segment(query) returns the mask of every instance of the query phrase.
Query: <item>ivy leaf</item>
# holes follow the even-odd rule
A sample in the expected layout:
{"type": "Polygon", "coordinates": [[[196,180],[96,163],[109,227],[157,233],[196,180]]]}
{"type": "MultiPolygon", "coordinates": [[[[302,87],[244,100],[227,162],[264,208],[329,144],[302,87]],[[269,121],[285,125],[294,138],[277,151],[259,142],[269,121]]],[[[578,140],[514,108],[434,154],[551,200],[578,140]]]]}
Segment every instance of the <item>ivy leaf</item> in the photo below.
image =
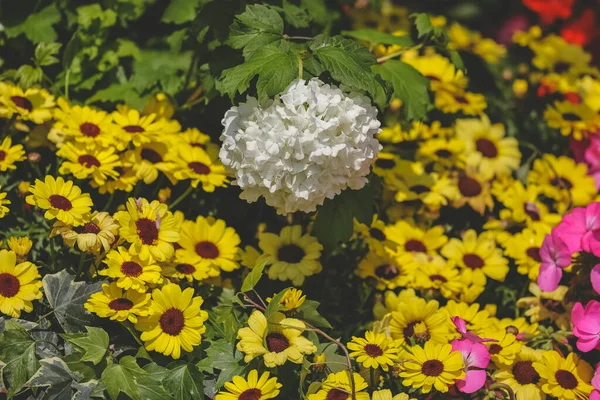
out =
{"type": "Polygon", "coordinates": [[[48,274],[44,276],[43,281],[44,292],[50,305],[54,310],[54,314],[61,327],[68,333],[79,332],[84,326],[92,321],[92,315],[84,309],[84,304],[92,294],[100,290],[102,282],[98,282],[91,284],[87,284],[83,282],[74,282],[74,276],[63,270],[55,274],[48,274]]]}
{"type": "Polygon", "coordinates": [[[217,391],[225,382],[228,382],[234,375],[242,375],[244,370],[250,366],[242,362],[243,358],[242,353],[236,350],[234,342],[226,339],[221,339],[211,343],[210,347],[206,351],[207,357],[198,363],[197,366],[201,371],[211,371],[216,369],[221,371],[217,379],[216,386],[217,391]]]}
{"type": "Polygon", "coordinates": [[[298,315],[298,319],[305,321],[315,326],[325,328],[332,328],[329,322],[322,316],[318,313],[317,309],[320,304],[319,302],[311,300],[305,300],[303,304],[297,309],[298,315]]]}
{"type": "Polygon", "coordinates": [[[36,348],[35,343],[24,328],[17,323],[9,320],[5,322],[5,329],[0,345],[0,359],[4,365],[0,368],[0,378],[4,379],[5,387],[7,383],[9,398],[16,393],[19,392],[28,379],[35,374],[39,366],[35,352],[36,348]]]}
{"type": "Polygon", "coordinates": [[[431,106],[429,94],[429,80],[421,75],[415,68],[401,61],[393,60],[389,60],[384,63],[372,66],[372,70],[377,73],[392,84],[394,89],[394,97],[400,98],[404,104],[406,117],[410,120],[424,120],[427,116],[427,112],[431,106]]]}
{"type": "Polygon", "coordinates": [[[95,365],[99,363],[104,357],[108,348],[109,342],[109,337],[106,331],[100,328],[86,326],[87,334],[66,334],[60,335],[66,340],[84,350],[84,354],[81,359],[81,361],[87,361],[91,362],[95,365]]]}
{"type": "Polygon", "coordinates": [[[140,367],[133,356],[126,356],[120,359],[119,364],[111,364],[102,372],[101,379],[111,399],[116,400],[121,392],[127,395],[131,398],[135,400],[141,399],[138,388],[138,379],[139,379],[148,373],[140,367]]]}
{"type": "Polygon", "coordinates": [[[34,54],[35,60],[37,66],[46,66],[58,63],[59,59],[55,57],[58,53],[62,44],[60,43],[41,43],[36,46],[34,54]]]}
{"type": "Polygon", "coordinates": [[[169,373],[164,378],[163,383],[168,392],[177,400],[198,399],[204,399],[203,392],[202,379],[195,365],[181,365],[169,371],[169,373]]]}
{"type": "Polygon", "coordinates": [[[60,13],[56,5],[53,4],[46,7],[39,12],[34,14],[30,14],[25,21],[18,25],[10,27],[6,27],[5,32],[9,38],[16,37],[23,34],[34,43],[47,42],[53,42],[57,40],[57,32],[52,26],[60,21],[61,17],[60,13]]]}
{"type": "Polygon", "coordinates": [[[252,290],[260,280],[266,265],[266,263],[263,263],[254,267],[248,274],[244,280],[241,287],[241,292],[245,293],[252,290]]]}
{"type": "Polygon", "coordinates": [[[88,400],[92,397],[100,397],[104,398],[102,392],[105,388],[99,381],[95,379],[88,380],[90,381],[80,383],[76,382],[72,383],[73,390],[77,390],[73,396],[72,400],[88,400]]]}
{"type": "Polygon", "coordinates": [[[37,372],[33,375],[27,383],[28,387],[48,387],[44,394],[50,398],[71,398],[72,392],[72,385],[81,379],[81,375],[76,374],[71,371],[66,363],[60,357],[53,357],[40,360],[40,367],[37,372]]]}
{"type": "Polygon", "coordinates": [[[338,242],[347,240],[352,236],[354,228],[354,218],[363,223],[370,224],[372,219],[373,211],[372,205],[374,201],[374,193],[371,185],[367,185],[362,190],[355,190],[347,189],[332,199],[326,199],[323,205],[318,212],[313,227],[313,232],[319,241],[327,250],[331,250],[337,246],[338,242]]]}
{"type": "Polygon", "coordinates": [[[366,41],[373,45],[379,44],[398,45],[405,47],[410,47],[414,45],[413,41],[408,35],[402,36],[396,36],[391,34],[370,29],[357,29],[359,30],[346,31],[342,31],[342,35],[353,37],[353,38],[366,41]]]}
{"type": "Polygon", "coordinates": [[[281,92],[297,77],[298,69],[298,57],[291,52],[288,42],[279,42],[279,45],[270,44],[259,49],[244,63],[233,68],[227,69],[223,71],[221,78],[217,83],[217,89],[223,94],[228,94],[232,101],[238,91],[241,95],[249,88],[251,80],[258,74],[257,88],[258,96],[261,100],[275,95],[281,92]]]}
{"type": "Polygon", "coordinates": [[[246,60],[255,52],[263,46],[283,38],[283,20],[277,11],[265,5],[258,4],[254,5],[248,5],[243,13],[236,16],[236,19],[230,29],[230,35],[227,44],[236,49],[243,49],[243,55],[246,60]]]}
{"type": "Polygon", "coordinates": [[[199,5],[200,0],[172,0],[167,7],[162,15],[161,22],[169,23],[180,24],[191,21],[195,19],[197,13],[197,9],[199,5]]]}
{"type": "Polygon", "coordinates": [[[376,63],[376,58],[370,53],[366,47],[355,41],[338,36],[331,38],[318,37],[311,43],[310,47],[326,69],[334,79],[350,87],[368,92],[374,99],[377,95],[380,86],[369,66],[376,63]]]}

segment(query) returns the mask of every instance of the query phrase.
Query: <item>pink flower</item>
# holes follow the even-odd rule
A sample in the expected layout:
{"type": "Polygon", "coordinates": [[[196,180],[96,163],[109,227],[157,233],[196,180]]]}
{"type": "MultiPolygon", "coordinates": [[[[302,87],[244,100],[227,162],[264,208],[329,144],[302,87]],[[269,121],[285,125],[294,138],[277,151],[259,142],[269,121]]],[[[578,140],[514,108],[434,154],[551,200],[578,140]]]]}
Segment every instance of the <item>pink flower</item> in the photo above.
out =
{"type": "Polygon", "coordinates": [[[551,292],[557,289],[563,272],[562,269],[570,265],[572,255],[566,245],[557,234],[558,230],[553,229],[552,233],[546,236],[540,250],[540,256],[542,260],[538,280],[538,286],[542,291],[551,292]]]}
{"type": "Polygon", "coordinates": [[[600,294],[600,264],[596,264],[591,271],[590,276],[590,278],[592,286],[596,293],[600,294]]]}
{"type": "Polygon", "coordinates": [[[585,139],[580,141],[576,140],[572,137],[570,137],[569,140],[570,147],[573,154],[573,157],[577,163],[581,163],[585,162],[585,155],[590,145],[590,139],[585,139]]]}
{"type": "Polygon", "coordinates": [[[466,321],[458,316],[452,316],[451,320],[457,329],[457,331],[461,334],[462,338],[470,341],[474,343],[491,342],[497,342],[496,339],[485,338],[481,338],[473,332],[467,332],[466,321]]]}
{"type": "Polygon", "coordinates": [[[573,326],[574,326],[573,333],[578,339],[576,344],[578,349],[583,352],[589,352],[595,348],[600,350],[600,302],[593,300],[589,301],[584,309],[580,302],[576,303],[573,308],[571,318],[573,326]]]}
{"type": "Polygon", "coordinates": [[[592,253],[594,248],[600,251],[600,238],[595,238],[595,231],[600,230],[600,203],[590,203],[586,208],[576,208],[563,217],[562,221],[555,229],[558,236],[567,246],[570,253],[573,254],[582,250],[592,253]]]}
{"type": "Polygon", "coordinates": [[[456,339],[451,343],[453,351],[459,351],[462,355],[465,365],[465,370],[466,374],[465,378],[456,381],[456,386],[460,392],[471,394],[477,391],[483,387],[486,381],[486,373],[485,369],[488,365],[490,361],[490,355],[486,346],[480,343],[475,343],[467,339],[456,339]]]}
{"type": "Polygon", "coordinates": [[[596,389],[591,392],[589,400],[600,400],[600,362],[599,362],[596,367],[595,373],[591,381],[591,385],[596,389]]]}

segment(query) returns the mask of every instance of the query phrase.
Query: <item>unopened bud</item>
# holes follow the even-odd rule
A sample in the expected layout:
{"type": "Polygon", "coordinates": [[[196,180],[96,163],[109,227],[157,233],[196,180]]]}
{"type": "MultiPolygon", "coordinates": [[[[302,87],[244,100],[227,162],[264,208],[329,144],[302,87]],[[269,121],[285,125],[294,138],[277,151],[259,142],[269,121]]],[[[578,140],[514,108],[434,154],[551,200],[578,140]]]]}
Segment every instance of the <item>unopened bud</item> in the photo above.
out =
{"type": "Polygon", "coordinates": [[[41,159],[41,154],[37,152],[32,152],[27,155],[28,160],[35,163],[39,162],[41,159]]]}

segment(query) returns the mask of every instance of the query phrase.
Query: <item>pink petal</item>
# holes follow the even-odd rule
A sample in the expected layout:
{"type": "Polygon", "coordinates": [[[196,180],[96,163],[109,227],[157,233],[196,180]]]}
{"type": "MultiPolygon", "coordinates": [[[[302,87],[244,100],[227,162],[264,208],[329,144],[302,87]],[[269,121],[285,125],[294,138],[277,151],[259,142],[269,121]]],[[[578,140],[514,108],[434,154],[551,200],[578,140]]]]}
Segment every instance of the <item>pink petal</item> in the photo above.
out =
{"type": "Polygon", "coordinates": [[[579,350],[583,352],[588,352],[594,349],[600,342],[600,336],[594,336],[596,337],[591,337],[581,338],[577,341],[576,345],[579,350]]]}
{"type": "Polygon", "coordinates": [[[467,333],[466,323],[465,320],[464,320],[458,316],[453,316],[451,319],[453,323],[457,329],[459,333],[463,334],[467,333]]]}
{"type": "Polygon", "coordinates": [[[551,292],[557,289],[563,273],[562,269],[554,265],[550,264],[542,263],[540,267],[540,270],[537,283],[541,290],[547,292],[551,292]]]}
{"type": "Polygon", "coordinates": [[[583,309],[582,303],[578,302],[576,302],[572,310],[571,320],[573,325],[576,326],[578,325],[579,321],[583,319],[585,314],[584,307],[583,309]]]}
{"type": "Polygon", "coordinates": [[[600,294],[600,264],[596,264],[593,268],[590,274],[590,278],[592,286],[596,293],[600,294]]]}
{"type": "Polygon", "coordinates": [[[471,370],[466,373],[465,379],[456,381],[456,385],[461,392],[470,394],[475,392],[481,388],[485,384],[486,380],[486,370],[471,370]]]}
{"type": "Polygon", "coordinates": [[[600,389],[598,390],[596,390],[592,391],[590,395],[589,400],[600,400],[600,389]]]}
{"type": "Polygon", "coordinates": [[[586,209],[581,207],[572,210],[571,212],[564,216],[562,222],[554,228],[553,232],[564,242],[570,253],[574,253],[582,250],[581,245],[581,239],[586,231],[586,209]]]}
{"type": "Polygon", "coordinates": [[[490,356],[488,348],[484,345],[479,343],[475,343],[472,347],[468,359],[469,363],[469,367],[486,368],[490,361],[490,356]]]}

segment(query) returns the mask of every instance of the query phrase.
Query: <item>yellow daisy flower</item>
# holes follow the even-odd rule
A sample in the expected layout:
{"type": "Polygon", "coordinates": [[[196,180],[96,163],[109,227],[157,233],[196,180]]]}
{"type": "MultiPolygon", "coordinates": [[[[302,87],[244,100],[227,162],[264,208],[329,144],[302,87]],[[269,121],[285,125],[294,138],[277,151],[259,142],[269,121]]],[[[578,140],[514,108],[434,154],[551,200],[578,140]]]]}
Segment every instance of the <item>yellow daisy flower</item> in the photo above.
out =
{"type": "Polygon", "coordinates": [[[158,118],[171,119],[175,111],[172,100],[166,94],[162,93],[156,93],[148,99],[148,101],[144,107],[142,111],[142,115],[156,114],[158,118]]]}
{"type": "Polygon", "coordinates": [[[507,51],[505,47],[493,41],[495,40],[483,38],[480,33],[472,31],[458,23],[454,22],[450,26],[447,32],[450,38],[449,48],[471,52],[479,56],[487,62],[491,64],[496,64],[505,56],[507,51]]]}
{"type": "Polygon", "coordinates": [[[415,282],[414,286],[423,290],[432,290],[439,291],[443,297],[448,299],[457,298],[464,285],[463,281],[458,269],[454,267],[454,263],[448,262],[441,257],[436,255],[418,268],[415,273],[415,282]]]}
{"type": "Polygon", "coordinates": [[[435,226],[429,229],[424,230],[415,225],[405,221],[399,221],[394,224],[385,228],[385,233],[389,240],[398,244],[399,249],[406,252],[428,254],[434,254],[449,240],[444,234],[444,226],[435,226]]]}
{"type": "Polygon", "coordinates": [[[390,330],[392,338],[396,340],[399,347],[403,345],[423,344],[429,342],[444,343],[448,343],[448,330],[447,317],[445,313],[439,309],[439,303],[435,300],[427,301],[420,298],[413,298],[408,302],[401,302],[395,306],[396,310],[391,313],[390,330]]]}
{"type": "Polygon", "coordinates": [[[398,253],[382,253],[378,254],[372,251],[363,259],[359,263],[357,269],[356,274],[362,278],[371,278],[376,279],[378,290],[391,289],[403,286],[408,286],[413,282],[415,271],[419,268],[419,264],[411,253],[402,252],[398,253]]]}
{"type": "Polygon", "coordinates": [[[453,238],[442,248],[441,253],[446,258],[455,262],[458,267],[462,269],[462,275],[466,284],[474,283],[478,285],[484,286],[487,280],[486,277],[503,282],[509,270],[508,264],[508,260],[503,257],[501,249],[497,248],[495,241],[488,234],[484,233],[478,236],[474,229],[466,231],[463,235],[462,240],[453,238]]]}
{"type": "Polygon", "coordinates": [[[257,260],[257,264],[267,263],[268,267],[268,275],[270,279],[274,280],[278,279],[282,281],[290,280],[294,285],[298,286],[304,283],[305,278],[321,272],[322,266],[319,260],[323,247],[318,242],[316,238],[307,234],[302,235],[302,227],[298,225],[292,226],[285,226],[281,231],[279,235],[272,233],[261,233],[259,236],[259,246],[263,253],[257,260]]]}
{"type": "Polygon", "coordinates": [[[468,168],[456,178],[455,184],[458,195],[452,204],[456,209],[468,204],[475,211],[482,215],[485,214],[486,210],[492,210],[494,205],[493,200],[491,196],[489,179],[477,173],[472,169],[468,168]]]}
{"type": "Polygon", "coordinates": [[[588,133],[595,132],[600,125],[600,119],[596,113],[585,104],[574,104],[568,101],[557,102],[552,105],[549,105],[544,114],[544,117],[551,128],[559,129],[563,136],[571,136],[576,140],[581,140],[587,137],[588,133]]]}
{"type": "Polygon", "coordinates": [[[169,152],[167,160],[172,163],[171,172],[176,180],[182,180],[190,179],[192,187],[196,188],[200,183],[204,192],[213,192],[216,187],[225,187],[228,181],[225,168],[220,162],[212,160],[208,153],[201,148],[180,144],[173,151],[169,152]]]}
{"type": "Polygon", "coordinates": [[[392,396],[392,392],[388,389],[382,389],[384,390],[380,390],[373,392],[373,395],[372,400],[416,400],[416,398],[411,398],[408,394],[404,393],[399,394],[394,396],[392,396]]]}
{"type": "Polygon", "coordinates": [[[121,162],[113,147],[104,147],[97,143],[84,144],[82,143],[65,143],[56,154],[65,159],[59,169],[59,173],[64,175],[71,174],[78,179],[91,179],[99,186],[104,185],[109,178],[118,178],[119,172],[115,169],[121,166],[121,162]]]}
{"type": "MultiPolygon", "coordinates": [[[[8,207],[5,206],[11,204],[11,200],[6,199],[8,193],[4,192],[0,192],[0,218],[2,218],[6,216],[6,214],[10,211],[8,207]]],[[[0,188],[1,190],[1,185],[0,188]]]]}
{"type": "Polygon", "coordinates": [[[30,312],[33,310],[32,300],[41,299],[43,295],[40,289],[42,285],[37,267],[33,264],[27,261],[17,264],[17,257],[15,251],[0,250],[0,312],[14,318],[19,318],[21,315],[21,311],[30,312]]]}
{"type": "Polygon", "coordinates": [[[176,145],[183,143],[187,144],[192,147],[200,148],[208,153],[211,159],[218,159],[219,147],[217,144],[211,142],[210,136],[201,132],[196,128],[190,128],[177,135],[175,135],[170,137],[176,145]]]}
{"type": "Polygon", "coordinates": [[[153,289],[150,307],[151,314],[147,317],[140,318],[134,327],[142,333],[140,339],[145,342],[145,348],[150,351],[155,351],[179,360],[182,349],[188,353],[201,343],[201,336],[206,330],[204,323],[208,318],[208,313],[200,308],[204,299],[200,296],[194,297],[194,288],[186,288],[183,292],[178,285],[170,283],[159,289],[153,289]]]}
{"type": "Polygon", "coordinates": [[[440,138],[425,141],[417,150],[416,159],[427,167],[425,169],[440,172],[445,170],[465,167],[466,157],[465,151],[466,147],[465,142],[459,139],[452,139],[440,138]]]}
{"type": "Polygon", "coordinates": [[[493,377],[497,382],[508,385],[513,391],[517,399],[538,400],[545,400],[546,396],[541,389],[541,377],[532,364],[535,362],[541,362],[543,351],[536,350],[523,346],[521,350],[517,355],[513,363],[509,365],[505,364],[499,366],[499,370],[494,373],[493,377]]]}
{"type": "Polygon", "coordinates": [[[248,327],[240,328],[237,336],[240,340],[237,344],[237,349],[246,355],[243,361],[247,363],[257,357],[262,356],[266,367],[271,368],[285,364],[288,360],[297,364],[302,364],[305,355],[314,354],[317,350],[316,346],[302,335],[306,325],[300,320],[285,317],[283,313],[276,313],[269,322],[261,311],[254,310],[248,320],[248,327]]]}
{"type": "Polygon", "coordinates": [[[520,223],[524,223],[530,226],[540,223],[549,227],[553,227],[559,223],[562,217],[558,214],[550,213],[549,209],[543,202],[538,200],[538,198],[542,190],[539,186],[529,185],[526,188],[521,181],[513,180],[508,186],[500,185],[496,181],[493,187],[493,194],[502,202],[506,209],[500,211],[500,219],[505,220],[510,219],[520,223]]]}
{"type": "Polygon", "coordinates": [[[410,348],[410,353],[406,353],[405,359],[402,365],[402,372],[398,373],[403,380],[403,385],[419,389],[424,393],[429,393],[434,387],[437,391],[445,393],[454,382],[465,377],[464,362],[461,353],[456,351],[452,351],[452,346],[446,343],[440,344],[439,343],[427,342],[424,347],[414,346],[410,348]]]}
{"type": "Polygon", "coordinates": [[[10,237],[7,241],[7,245],[11,251],[15,252],[16,256],[17,256],[17,260],[25,260],[31,249],[33,244],[31,240],[27,237],[23,237],[19,238],[15,237],[10,237]]]}
{"type": "Polygon", "coordinates": [[[103,147],[118,146],[121,151],[124,147],[115,134],[116,127],[112,121],[112,115],[104,111],[86,106],[70,105],[63,97],[57,100],[58,107],[54,111],[54,117],[56,121],[53,127],[56,130],[68,141],[74,140],[75,142],[87,144],[94,143],[101,145],[103,147]]]}
{"type": "MultiPolygon", "coordinates": [[[[281,311],[287,315],[293,314],[306,300],[306,295],[304,295],[301,289],[291,288],[286,291],[284,295],[278,302],[285,308],[281,311]]],[[[271,302],[272,298],[267,298],[267,302],[271,302]]]]}
{"type": "Polygon", "coordinates": [[[483,330],[494,324],[494,321],[487,310],[481,309],[479,304],[469,304],[465,302],[458,302],[450,300],[443,309],[447,316],[448,323],[451,324],[450,318],[457,316],[465,321],[468,330],[478,334],[483,332],[483,330]]]}
{"type": "Polygon", "coordinates": [[[542,39],[537,41],[533,41],[528,45],[534,53],[534,57],[532,61],[533,65],[540,70],[553,71],[560,74],[566,73],[573,69],[580,68],[590,64],[591,59],[591,55],[585,52],[580,46],[567,43],[562,37],[555,35],[547,35],[542,39]]]}
{"type": "Polygon", "coordinates": [[[458,70],[447,58],[435,53],[421,56],[415,56],[409,52],[403,58],[404,62],[412,66],[431,82],[431,88],[434,92],[441,89],[453,92],[460,92],[467,88],[468,81],[462,71],[458,70]]]}
{"type": "Polygon", "coordinates": [[[377,215],[374,215],[370,226],[360,223],[355,218],[354,223],[354,231],[366,242],[370,249],[378,254],[385,254],[390,250],[396,250],[397,244],[389,239],[386,233],[386,226],[384,222],[379,219],[377,215]]]}
{"type": "Polygon", "coordinates": [[[35,88],[31,88],[24,90],[17,86],[2,82],[0,82],[0,109],[4,108],[3,112],[4,118],[10,118],[16,113],[22,120],[31,121],[37,124],[42,124],[52,119],[52,110],[55,105],[54,98],[49,92],[43,89],[35,88]]]}
{"type": "Polygon", "coordinates": [[[216,395],[215,400],[265,400],[277,397],[280,392],[282,385],[278,382],[277,377],[270,378],[270,373],[267,371],[262,373],[259,380],[258,371],[254,369],[249,372],[247,380],[240,376],[234,376],[231,382],[224,383],[224,386],[227,391],[221,391],[216,395]]]}
{"type": "Polygon", "coordinates": [[[347,344],[347,348],[351,351],[350,356],[355,358],[357,363],[361,363],[363,367],[377,369],[381,367],[383,371],[388,371],[390,367],[400,360],[398,354],[399,350],[394,341],[383,333],[377,333],[373,331],[367,331],[364,338],[353,336],[352,341],[347,344]]]}
{"type": "Polygon", "coordinates": [[[78,186],[75,186],[72,181],[66,181],[61,177],[54,178],[48,174],[43,181],[36,179],[35,184],[28,189],[32,194],[26,197],[26,202],[46,210],[44,217],[50,220],[55,219],[69,225],[78,226],[83,225],[87,220],[90,211],[93,204],[89,194],[83,194],[78,186]]]}
{"type": "Polygon", "coordinates": [[[240,238],[233,227],[227,227],[224,220],[198,216],[196,221],[184,221],[181,230],[181,238],[178,243],[182,247],[176,251],[176,261],[180,264],[190,264],[196,269],[195,273],[197,277],[203,276],[203,280],[210,276],[218,276],[221,270],[230,272],[238,268],[240,238]]]}
{"type": "Polygon", "coordinates": [[[453,92],[446,90],[438,90],[435,94],[435,107],[445,113],[450,114],[454,114],[461,112],[466,115],[472,116],[481,115],[487,107],[487,103],[485,98],[482,94],[469,92],[465,91],[453,92]]]}
{"type": "Polygon", "coordinates": [[[151,258],[161,261],[165,261],[173,255],[174,251],[173,243],[177,242],[180,238],[180,221],[175,218],[171,212],[169,212],[167,206],[155,200],[150,203],[146,199],[142,198],[137,199],[129,198],[126,204],[126,211],[120,211],[116,213],[114,217],[119,223],[121,227],[119,232],[121,237],[132,244],[129,250],[133,255],[139,255],[140,259],[147,260],[151,258]]]}
{"type": "Polygon", "coordinates": [[[531,281],[536,281],[538,276],[541,263],[540,249],[545,238],[550,232],[551,228],[542,224],[536,224],[531,228],[527,228],[511,237],[507,242],[504,251],[505,255],[514,259],[517,265],[517,270],[520,274],[528,276],[531,281]]]}
{"type": "Polygon", "coordinates": [[[103,261],[108,267],[108,268],[97,271],[99,275],[108,277],[112,279],[116,279],[117,286],[125,290],[132,289],[144,293],[147,291],[149,285],[153,285],[162,283],[161,267],[148,260],[142,260],[138,257],[129,253],[124,247],[119,246],[118,248],[109,252],[103,261]]]}
{"type": "Polygon", "coordinates": [[[488,347],[491,359],[498,367],[502,365],[511,365],[519,353],[520,353],[524,343],[516,339],[516,335],[505,330],[501,330],[496,327],[493,327],[483,331],[482,337],[488,338],[496,340],[495,342],[485,342],[485,345],[488,347]]]}
{"type": "Polygon", "coordinates": [[[0,171],[15,170],[16,168],[15,163],[22,161],[26,159],[25,152],[22,145],[18,144],[12,146],[12,139],[9,137],[5,137],[0,145],[0,171]]]}
{"type": "Polygon", "coordinates": [[[571,326],[570,319],[573,304],[565,301],[565,296],[569,288],[561,285],[553,292],[543,292],[536,283],[532,282],[529,286],[529,291],[534,295],[530,297],[522,297],[518,299],[516,305],[520,308],[526,308],[524,315],[530,318],[531,323],[547,320],[553,321],[560,329],[568,330],[571,326]]]}
{"type": "Polygon", "coordinates": [[[75,227],[57,220],[53,225],[50,238],[60,234],[67,246],[72,247],[76,244],[80,251],[98,254],[101,250],[108,251],[114,241],[119,229],[119,225],[109,213],[96,211],[91,214],[90,219],[86,221],[83,225],[75,227]]]}
{"type": "Polygon", "coordinates": [[[127,321],[134,323],[138,322],[138,317],[144,317],[149,315],[150,311],[149,307],[150,303],[151,295],[133,290],[126,290],[119,288],[115,282],[108,284],[106,283],[102,285],[102,291],[92,294],[84,305],[87,311],[97,314],[100,317],[122,322],[127,321]]]}
{"type": "MultiPolygon", "coordinates": [[[[321,387],[317,393],[308,395],[307,400],[350,400],[352,397],[352,386],[349,373],[346,369],[336,373],[330,373],[322,383],[321,387]]],[[[366,391],[368,384],[360,374],[353,372],[353,377],[355,392],[354,400],[369,400],[369,395],[366,391]]]]}
{"type": "Polygon", "coordinates": [[[590,384],[593,374],[593,369],[587,362],[581,359],[574,353],[569,353],[565,359],[556,351],[551,350],[544,353],[541,360],[533,363],[533,366],[540,376],[542,389],[547,394],[560,400],[583,399],[587,399],[593,388],[590,384]]]}
{"type": "Polygon", "coordinates": [[[134,173],[136,178],[136,182],[140,180],[147,184],[153,183],[159,177],[159,172],[164,172],[169,178],[169,173],[171,169],[171,164],[166,159],[168,152],[168,147],[166,143],[160,142],[145,142],[134,149],[126,152],[124,156],[124,165],[130,166],[134,173]]]}
{"type": "Polygon", "coordinates": [[[152,114],[141,116],[137,110],[131,109],[123,109],[112,114],[114,122],[118,127],[116,134],[118,138],[126,145],[132,143],[137,147],[145,143],[164,140],[164,138],[174,134],[181,130],[181,126],[177,121],[158,118],[156,114],[152,114]]]}

